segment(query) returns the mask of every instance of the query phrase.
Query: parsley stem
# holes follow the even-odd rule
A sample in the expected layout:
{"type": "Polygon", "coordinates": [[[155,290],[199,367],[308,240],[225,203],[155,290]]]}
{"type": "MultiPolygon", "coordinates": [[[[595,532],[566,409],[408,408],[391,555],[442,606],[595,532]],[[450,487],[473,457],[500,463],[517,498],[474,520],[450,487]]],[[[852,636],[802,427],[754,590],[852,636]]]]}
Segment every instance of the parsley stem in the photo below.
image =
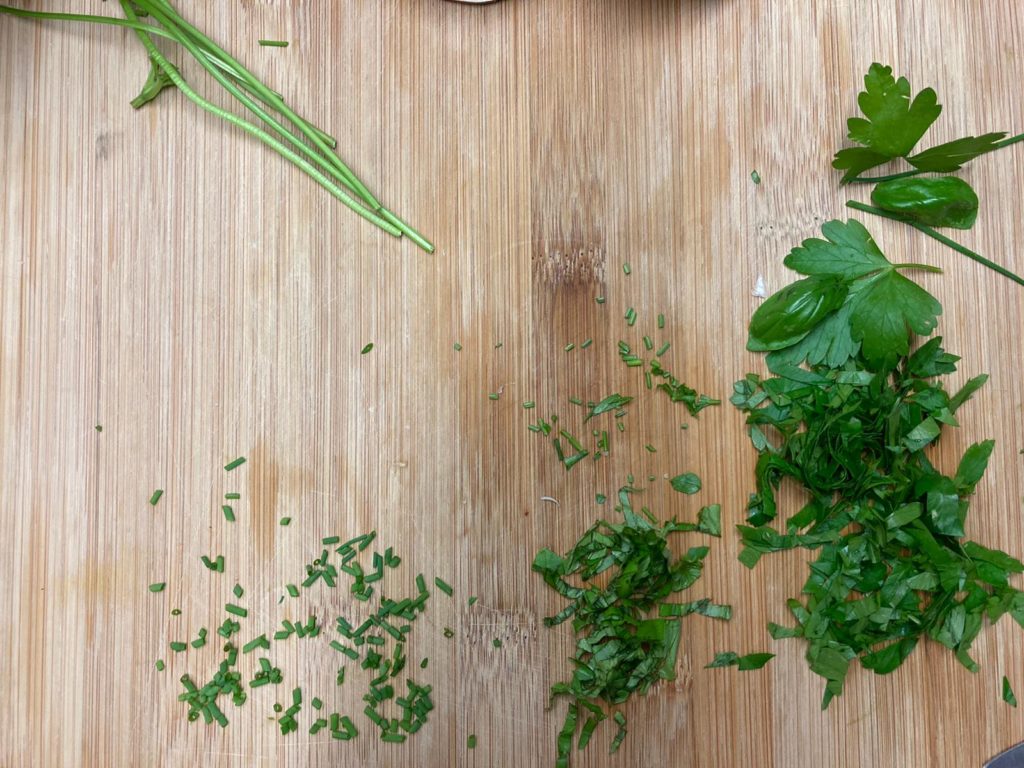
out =
{"type": "Polygon", "coordinates": [[[993,145],[996,149],[999,149],[1024,141],[1024,133],[1023,133],[1000,140],[993,145]]]}
{"type": "Polygon", "coordinates": [[[885,218],[905,223],[973,260],[1024,286],[1024,279],[1011,271],[971,250],[940,233],[931,227],[910,220],[898,214],[893,213],[853,200],[846,202],[849,208],[873,214],[885,218]]]}
{"type": "Polygon", "coordinates": [[[874,177],[863,177],[859,176],[849,181],[850,184],[863,184],[870,183],[872,184],[920,175],[926,171],[920,170],[912,170],[894,174],[874,177]]]}

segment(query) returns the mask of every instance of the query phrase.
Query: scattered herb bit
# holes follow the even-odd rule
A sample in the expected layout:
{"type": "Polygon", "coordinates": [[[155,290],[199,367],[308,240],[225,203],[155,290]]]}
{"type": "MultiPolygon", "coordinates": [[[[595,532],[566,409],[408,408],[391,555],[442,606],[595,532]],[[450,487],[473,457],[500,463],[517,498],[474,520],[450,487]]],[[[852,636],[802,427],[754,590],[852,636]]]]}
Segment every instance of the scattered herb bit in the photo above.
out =
{"type": "Polygon", "coordinates": [[[267,39],[259,39],[258,42],[260,46],[269,47],[288,47],[289,44],[288,41],[273,40],[267,39]]]}
{"type": "Polygon", "coordinates": [[[593,339],[591,338],[587,338],[580,346],[581,349],[585,349],[589,347],[593,344],[593,339]]]}
{"type": "Polygon", "coordinates": [[[626,321],[628,326],[632,327],[635,323],[637,318],[637,314],[634,308],[630,306],[625,314],[624,318],[626,321]]]}
{"type": "Polygon", "coordinates": [[[461,352],[463,348],[461,344],[459,342],[455,342],[453,346],[454,350],[457,352],[461,352]]]}
{"type": "Polygon", "coordinates": [[[658,358],[662,356],[671,348],[671,342],[666,341],[656,350],[655,354],[658,358]]]}
{"type": "Polygon", "coordinates": [[[361,354],[364,355],[370,352],[374,348],[374,344],[371,342],[363,346],[361,350],[361,354]]]}
{"type": "Polygon", "coordinates": [[[503,645],[502,641],[498,638],[494,638],[492,641],[492,644],[494,648],[501,648],[503,645]]]}
{"type": "Polygon", "coordinates": [[[732,666],[737,666],[740,671],[746,671],[761,669],[770,659],[774,658],[775,654],[769,653],[753,653],[742,656],[740,656],[734,652],[721,652],[716,654],[714,660],[704,668],[718,668],[732,666]]]}
{"type": "Polygon", "coordinates": [[[241,498],[241,494],[236,492],[230,492],[225,494],[225,500],[238,500],[241,498]]]}
{"type": "Polygon", "coordinates": [[[500,397],[499,393],[493,392],[488,394],[488,398],[493,401],[497,401],[500,397]]]}
{"type": "Polygon", "coordinates": [[[645,444],[645,449],[650,453],[656,453],[656,449],[653,445],[649,444],[645,444]]]}
{"type": "Polygon", "coordinates": [[[761,182],[761,176],[757,170],[753,170],[750,175],[751,179],[755,185],[759,185],[761,182]]]}
{"type": "Polygon", "coordinates": [[[596,296],[595,300],[597,304],[604,304],[606,300],[604,296],[596,296]]]}
{"type": "Polygon", "coordinates": [[[1018,701],[1011,687],[1009,680],[1006,676],[1003,676],[1002,681],[1002,698],[1004,702],[1015,708],[1018,706],[1018,701]]]}
{"type": "Polygon", "coordinates": [[[187,650],[188,646],[187,642],[176,641],[172,641],[168,644],[171,650],[177,653],[183,652],[187,650]]]}
{"type": "Polygon", "coordinates": [[[679,402],[683,403],[690,415],[695,417],[703,409],[720,403],[720,400],[712,398],[704,394],[698,394],[696,390],[679,381],[656,360],[652,360],[650,364],[650,372],[653,376],[665,379],[665,381],[657,386],[657,389],[666,393],[672,402],[679,402]]]}
{"type": "Polygon", "coordinates": [[[476,596],[470,596],[467,601],[467,605],[471,607],[472,606],[478,601],[478,597],[476,596]]]}
{"type": "Polygon", "coordinates": [[[695,473],[688,472],[676,476],[670,479],[670,484],[673,489],[678,492],[690,495],[695,494],[701,490],[701,482],[699,477],[695,473]]]}
{"type": "Polygon", "coordinates": [[[222,511],[226,521],[229,522],[235,522],[236,519],[233,510],[231,506],[227,505],[222,505],[222,511]]]}
{"type": "Polygon", "coordinates": [[[164,671],[165,667],[165,663],[162,659],[158,659],[155,663],[155,667],[157,671],[164,671]]]}
{"type": "Polygon", "coordinates": [[[475,734],[470,734],[467,739],[467,749],[475,749],[477,745],[477,738],[475,734]]]}
{"type": "Polygon", "coordinates": [[[97,425],[99,424],[95,425],[95,431],[100,432],[104,431],[102,425],[97,425]]]}
{"type": "Polygon", "coordinates": [[[150,498],[149,502],[153,507],[157,504],[164,492],[162,489],[158,489],[153,492],[150,498]]]}
{"type": "Polygon", "coordinates": [[[607,498],[605,494],[598,493],[595,498],[598,505],[603,505],[606,501],[607,498]]]}
{"type": "Polygon", "coordinates": [[[522,407],[527,410],[535,408],[536,404],[534,401],[525,401],[522,403],[522,407]]]}
{"type": "Polygon", "coordinates": [[[284,517],[280,519],[279,524],[280,526],[285,527],[289,526],[292,521],[292,517],[284,517]]]}
{"type": "Polygon", "coordinates": [[[236,583],[233,589],[233,593],[237,599],[243,597],[244,592],[243,588],[238,584],[236,583]]]}
{"type": "Polygon", "coordinates": [[[576,348],[575,347],[575,343],[567,343],[563,349],[563,351],[567,352],[571,351],[576,348]]]}
{"type": "Polygon", "coordinates": [[[623,266],[623,271],[626,276],[630,275],[632,271],[629,263],[624,263],[623,266]]]}
{"type": "Polygon", "coordinates": [[[624,396],[617,393],[607,396],[597,403],[591,406],[584,420],[584,424],[592,418],[608,412],[620,411],[635,399],[631,396],[624,396]]]}
{"type": "Polygon", "coordinates": [[[454,637],[454,631],[448,627],[443,628],[443,634],[445,638],[450,639],[454,637]]]}
{"type": "Polygon", "coordinates": [[[434,582],[437,587],[448,596],[452,596],[453,592],[452,587],[439,577],[435,577],[434,582]]]}
{"type": "Polygon", "coordinates": [[[226,612],[230,614],[236,615],[243,618],[248,616],[248,612],[247,609],[231,603],[226,603],[225,608],[226,612]]]}
{"type": "Polygon", "coordinates": [[[163,592],[166,586],[166,582],[151,583],[148,588],[151,593],[158,593],[163,592]]]}
{"type": "Polygon", "coordinates": [[[172,616],[179,616],[181,615],[181,611],[179,608],[175,608],[170,611],[170,612],[172,616]]]}

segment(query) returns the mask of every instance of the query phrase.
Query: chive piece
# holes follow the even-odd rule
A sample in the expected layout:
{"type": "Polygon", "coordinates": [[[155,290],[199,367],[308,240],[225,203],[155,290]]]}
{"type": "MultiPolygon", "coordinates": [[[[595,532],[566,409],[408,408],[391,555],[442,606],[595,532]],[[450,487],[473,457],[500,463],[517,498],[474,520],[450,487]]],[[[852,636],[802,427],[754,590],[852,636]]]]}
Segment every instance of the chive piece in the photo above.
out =
{"type": "Polygon", "coordinates": [[[582,400],[578,397],[573,396],[567,399],[572,404],[579,406],[583,406],[584,404],[582,400]]]}
{"type": "Polygon", "coordinates": [[[490,393],[489,392],[488,398],[493,401],[495,401],[499,400],[500,395],[497,393],[492,393],[494,392],[490,393]]]}
{"type": "Polygon", "coordinates": [[[501,648],[503,645],[502,641],[498,638],[494,638],[492,641],[492,644],[494,648],[501,648]]]}
{"type": "Polygon", "coordinates": [[[529,401],[525,401],[522,403],[522,407],[527,410],[535,408],[536,404],[533,400],[529,401]]]}
{"type": "Polygon", "coordinates": [[[424,657],[421,662],[420,664],[420,668],[422,669],[426,669],[428,665],[429,660],[428,657],[424,657]]]}
{"type": "Polygon", "coordinates": [[[155,663],[155,667],[157,671],[163,671],[165,668],[165,664],[163,660],[162,659],[158,659],[155,663]]]}
{"type": "Polygon", "coordinates": [[[247,617],[248,613],[247,609],[231,603],[225,604],[225,609],[228,613],[242,617],[247,617]]]}
{"type": "Polygon", "coordinates": [[[575,343],[569,343],[568,345],[567,343],[563,349],[566,352],[572,351],[575,347],[575,343]]]}
{"type": "Polygon", "coordinates": [[[632,327],[635,323],[637,317],[637,313],[633,307],[627,309],[624,318],[629,326],[632,327]]]}
{"type": "Polygon", "coordinates": [[[600,505],[605,503],[607,498],[605,494],[598,493],[596,496],[596,503],[600,505]]]}
{"type": "Polygon", "coordinates": [[[246,457],[238,457],[223,467],[227,471],[232,471],[246,462],[246,457]]]}
{"type": "Polygon", "coordinates": [[[596,297],[595,298],[596,303],[600,304],[604,304],[606,300],[604,296],[600,295],[596,297]]]}
{"type": "Polygon", "coordinates": [[[299,591],[297,587],[293,584],[286,585],[286,589],[289,595],[294,598],[299,596],[299,591]]]}
{"type": "Polygon", "coordinates": [[[457,352],[461,352],[463,348],[461,344],[459,342],[455,342],[453,346],[454,350],[457,352]]]}
{"type": "Polygon", "coordinates": [[[94,427],[97,432],[102,432],[103,430],[103,426],[98,424],[94,427]]]}
{"type": "Polygon", "coordinates": [[[165,590],[166,582],[151,583],[148,588],[151,593],[159,593],[165,590]]]}
{"type": "Polygon", "coordinates": [[[340,536],[331,536],[322,539],[322,545],[329,546],[340,542],[340,536]]]}
{"type": "Polygon", "coordinates": [[[361,354],[364,355],[372,351],[374,345],[371,341],[361,348],[361,354]]]}
{"type": "Polygon", "coordinates": [[[395,731],[386,731],[381,734],[381,741],[391,743],[402,743],[406,741],[407,737],[406,735],[395,731]]]}
{"type": "Polygon", "coordinates": [[[1015,708],[1018,706],[1018,701],[1012,689],[1009,679],[1005,676],[1003,676],[1002,683],[1002,698],[1004,702],[1015,708]]]}
{"type": "Polygon", "coordinates": [[[453,591],[452,587],[439,577],[435,576],[434,581],[435,585],[443,592],[451,598],[453,591]]]}
{"type": "Polygon", "coordinates": [[[477,738],[475,734],[470,734],[467,739],[467,749],[475,749],[477,742],[477,738]]]}
{"type": "Polygon", "coordinates": [[[665,325],[665,318],[663,313],[659,313],[657,319],[657,325],[658,329],[664,329],[665,325]]]}
{"type": "Polygon", "coordinates": [[[235,522],[235,516],[232,507],[227,505],[222,505],[222,511],[227,522],[235,522]]]}
{"type": "Polygon", "coordinates": [[[646,388],[650,390],[653,389],[653,383],[651,374],[648,370],[645,374],[645,380],[646,388]]]}
{"type": "Polygon", "coordinates": [[[224,569],[225,559],[223,555],[218,555],[215,562],[214,566],[214,570],[219,573],[223,573],[224,569]]]}
{"type": "Polygon", "coordinates": [[[755,185],[759,185],[761,182],[761,176],[757,170],[753,170],[750,175],[751,180],[755,185]]]}
{"type": "Polygon", "coordinates": [[[450,639],[454,637],[454,631],[449,627],[445,627],[443,631],[444,638],[450,639]]]}
{"type": "Polygon", "coordinates": [[[258,45],[266,47],[288,47],[289,43],[286,41],[266,39],[258,39],[258,45]]]}
{"type": "Polygon", "coordinates": [[[656,453],[656,450],[653,445],[649,444],[645,444],[645,449],[650,453],[656,453]]]}
{"type": "Polygon", "coordinates": [[[238,500],[241,498],[241,494],[236,492],[230,492],[226,493],[224,498],[228,500],[238,500]]]}
{"type": "Polygon", "coordinates": [[[649,336],[645,335],[643,338],[643,343],[647,351],[651,351],[653,348],[653,342],[649,336]]]}
{"type": "Polygon", "coordinates": [[[656,356],[661,357],[671,346],[670,342],[666,341],[660,346],[656,352],[655,351],[656,356]]]}
{"type": "Polygon", "coordinates": [[[178,608],[174,608],[170,612],[172,616],[180,616],[182,611],[178,608]]]}
{"type": "Polygon", "coordinates": [[[499,349],[503,347],[503,342],[499,341],[499,342],[495,344],[494,349],[499,349]]]}
{"type": "Polygon", "coordinates": [[[155,489],[149,501],[150,505],[155,506],[158,502],[164,492],[162,489],[155,489]]]}
{"type": "Polygon", "coordinates": [[[587,338],[580,346],[581,349],[585,349],[589,347],[593,344],[593,339],[591,338],[587,338]]]}
{"type": "Polygon", "coordinates": [[[261,635],[247,643],[242,648],[242,653],[246,654],[257,648],[261,648],[266,649],[270,648],[270,641],[267,639],[265,634],[261,634],[261,635]]]}
{"type": "Polygon", "coordinates": [[[468,606],[472,606],[477,602],[478,598],[477,596],[470,596],[468,599],[468,606]]]}
{"type": "Polygon", "coordinates": [[[322,708],[322,701],[318,697],[314,697],[311,701],[311,705],[313,708],[318,710],[322,708]]]}
{"type": "Polygon", "coordinates": [[[243,588],[240,585],[236,583],[233,588],[233,592],[236,598],[240,598],[243,596],[244,592],[243,588]]]}
{"type": "Polygon", "coordinates": [[[631,274],[631,267],[629,263],[624,263],[623,266],[623,270],[624,274],[628,276],[629,275],[631,274]]]}
{"type": "Polygon", "coordinates": [[[188,646],[187,643],[179,641],[172,641],[168,644],[171,650],[177,652],[182,652],[186,650],[188,646]]]}

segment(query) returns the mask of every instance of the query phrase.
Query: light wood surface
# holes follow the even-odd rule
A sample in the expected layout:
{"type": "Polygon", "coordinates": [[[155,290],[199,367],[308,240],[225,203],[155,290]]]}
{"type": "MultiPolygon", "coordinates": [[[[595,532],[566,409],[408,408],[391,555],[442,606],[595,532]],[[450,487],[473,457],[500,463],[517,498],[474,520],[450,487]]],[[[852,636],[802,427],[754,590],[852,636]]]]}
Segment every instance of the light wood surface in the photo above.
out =
{"type": "MultiPolygon", "coordinates": [[[[758,274],[772,291],[791,278],[780,258],[827,219],[847,215],[829,158],[841,141],[862,75],[871,61],[891,62],[919,88],[934,85],[945,108],[933,138],[1024,127],[1024,9],[1017,1],[515,0],[479,7],[446,2],[254,2],[182,3],[182,10],[338,139],[342,154],[383,200],[438,243],[431,257],[366,225],[277,157],[171,92],[137,113],[127,105],[147,73],[141,46],[125,31],[0,18],[0,521],[0,766],[551,766],[563,709],[545,712],[548,685],[568,675],[571,635],[540,624],[561,606],[529,568],[539,547],[564,548],[603,512],[593,501],[635,473],[654,512],[692,517],[701,503],[721,502],[727,525],[741,521],[755,458],[738,413],[727,404],[692,419],[660,399],[641,397],[609,459],[564,473],[518,403],[536,399],[539,413],[574,413],[566,398],[642,393],[640,379],[617,360],[614,342],[654,331],[657,312],[666,314],[670,368],[687,383],[726,400],[734,380],[763,363],[742,349],[758,274]],[[226,730],[186,722],[178,676],[206,679],[219,656],[215,647],[173,655],[166,643],[218,625],[235,581],[247,588],[243,640],[315,611],[329,627],[339,612],[359,613],[344,590],[319,589],[278,606],[283,584],[300,580],[322,537],[372,530],[404,559],[388,589],[407,592],[417,571],[449,579],[457,598],[433,597],[409,644],[416,678],[435,686],[430,723],[406,745],[379,744],[361,713],[365,672],[335,688],[336,653],[311,641],[282,641],[269,653],[286,677],[279,691],[256,690],[226,730]],[[308,704],[298,733],[284,738],[267,718],[296,685],[355,718],[364,735],[349,744],[308,736],[308,704]],[[705,480],[695,500],[643,479],[691,470],[705,480]],[[233,526],[218,511],[225,491],[242,492],[233,526]],[[226,555],[224,575],[206,572],[199,555],[226,555]],[[259,37],[290,40],[289,49],[257,47],[259,37]],[[249,462],[229,475],[220,467],[238,454],[249,462]],[[641,317],[632,330],[621,319],[630,305],[641,317]],[[155,487],[167,491],[155,509],[146,502],[155,487]],[[591,349],[562,351],[593,336],[591,349]]],[[[619,755],[608,757],[609,726],[574,766],[973,766],[1024,737],[1024,714],[999,700],[1002,674],[1024,694],[1024,633],[1007,619],[975,643],[980,673],[968,674],[943,647],[923,645],[897,673],[883,678],[854,667],[844,696],[820,713],[821,681],[808,670],[799,641],[771,641],[764,623],[782,620],[805,575],[805,553],[770,556],[751,572],[736,562],[737,541],[727,530],[691,593],[733,603],[733,622],[685,621],[681,678],[626,706],[631,731],[619,755]],[[715,651],[778,653],[762,673],[702,669],[715,651]]],[[[974,504],[969,535],[1022,555],[1022,291],[1007,281],[893,224],[868,223],[888,253],[943,266],[946,275],[920,277],[946,307],[940,331],[964,360],[957,381],[984,370],[993,376],[937,454],[947,469],[967,443],[993,436],[998,448],[974,504]]],[[[984,201],[978,224],[962,242],[1022,272],[1024,148],[977,160],[965,174],[984,201]]],[[[114,5],[69,1],[32,3],[33,8],[114,13],[114,5]]]]}

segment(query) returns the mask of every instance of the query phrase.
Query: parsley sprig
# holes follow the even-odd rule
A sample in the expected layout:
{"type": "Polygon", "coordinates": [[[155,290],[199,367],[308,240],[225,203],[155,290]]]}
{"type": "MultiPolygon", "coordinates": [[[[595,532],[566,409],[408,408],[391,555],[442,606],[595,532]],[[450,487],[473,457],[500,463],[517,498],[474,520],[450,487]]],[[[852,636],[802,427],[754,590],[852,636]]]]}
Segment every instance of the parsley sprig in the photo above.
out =
{"type": "Polygon", "coordinates": [[[972,228],[977,215],[979,198],[967,182],[955,177],[920,177],[925,173],[949,174],[959,170],[967,163],[981,156],[1024,140],[1024,134],[1007,137],[1006,132],[993,132],[956,139],[916,152],[915,147],[942,112],[935,90],[926,88],[913,96],[909,81],[903,77],[895,78],[892,67],[873,63],[864,79],[864,90],[858,95],[858,104],[864,116],[848,118],[848,137],[861,146],[838,150],[833,160],[833,167],[844,172],[841,183],[874,184],[871,196],[873,205],[851,200],[846,204],[851,208],[903,222],[1017,283],[1024,285],[1024,278],[937,232],[934,227],[972,228]],[[900,158],[913,169],[882,176],[862,176],[865,171],[900,158]]]}

